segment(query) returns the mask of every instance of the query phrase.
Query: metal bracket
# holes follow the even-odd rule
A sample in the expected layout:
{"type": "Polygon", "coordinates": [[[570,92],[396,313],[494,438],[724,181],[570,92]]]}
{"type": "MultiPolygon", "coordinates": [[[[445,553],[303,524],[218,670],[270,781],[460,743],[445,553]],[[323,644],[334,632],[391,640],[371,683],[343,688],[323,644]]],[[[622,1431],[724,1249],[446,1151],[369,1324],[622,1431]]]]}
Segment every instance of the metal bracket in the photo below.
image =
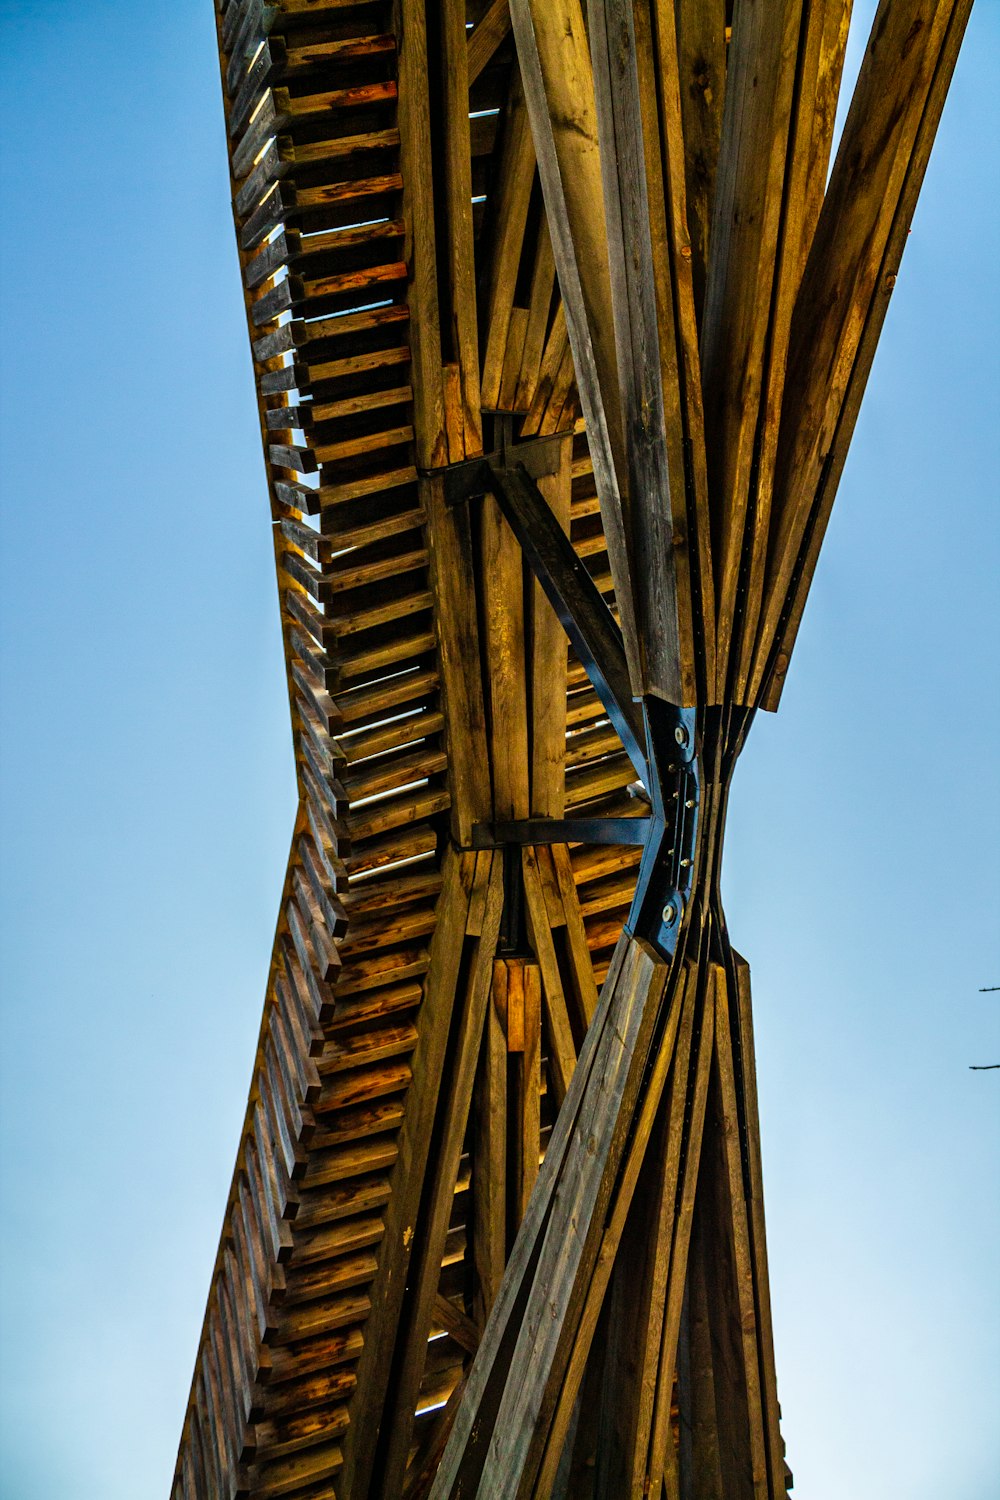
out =
{"type": "MultiPolygon", "coordinates": [[[[443,474],[445,500],[453,506],[491,492],[519,542],[525,558],[553,606],[637,772],[651,803],[651,816],[642,818],[536,819],[478,824],[473,830],[474,849],[549,843],[642,844],[643,850],[636,891],[625,927],[629,932],[646,940],[666,959],[673,956],[692,888],[700,794],[696,741],[696,713],[651,696],[639,701],[633,699],[621,633],[614,617],[539,490],[535,480],[556,470],[562,437],[513,442],[511,417],[498,413],[494,415],[494,453],[446,468],[443,474]]],[[[516,890],[509,892],[512,906],[520,908],[516,890]]],[[[510,918],[516,927],[520,916],[514,911],[510,918]]]]}
{"type": "Polygon", "coordinates": [[[648,941],[663,957],[671,958],[676,950],[682,919],[691,895],[700,799],[700,782],[697,760],[695,709],[683,709],[653,697],[644,700],[650,770],[649,790],[653,807],[634,897],[625,930],[648,941]]]}
{"type": "MultiPolygon", "coordinates": [[[[478,849],[557,843],[639,845],[643,847],[635,894],[625,926],[628,932],[649,942],[663,958],[670,959],[675,952],[683,918],[692,893],[700,801],[696,713],[651,697],[643,702],[649,760],[650,817],[530,819],[474,824],[471,847],[478,849]]],[[[515,929],[520,919],[520,892],[512,889],[504,900],[512,905],[509,923],[515,929]]],[[[506,860],[506,865],[520,867],[520,860],[506,860]]]]}

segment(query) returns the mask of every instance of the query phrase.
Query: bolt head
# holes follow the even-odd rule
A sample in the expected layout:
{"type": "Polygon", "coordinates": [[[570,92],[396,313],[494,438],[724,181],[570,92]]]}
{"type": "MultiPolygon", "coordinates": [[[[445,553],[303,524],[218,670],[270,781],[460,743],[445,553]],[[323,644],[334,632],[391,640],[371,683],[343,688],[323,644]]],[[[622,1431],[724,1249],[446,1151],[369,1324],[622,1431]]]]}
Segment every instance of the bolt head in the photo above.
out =
{"type": "Polygon", "coordinates": [[[669,903],[663,908],[662,915],[662,920],[665,926],[671,926],[676,919],[676,909],[673,904],[669,903]]]}
{"type": "Polygon", "coordinates": [[[688,731],[684,725],[676,725],[674,733],[675,739],[678,744],[682,746],[686,746],[689,739],[688,731]]]}
{"type": "Polygon", "coordinates": [[[685,807],[690,810],[695,808],[697,802],[693,799],[689,799],[685,801],[685,807]]]}

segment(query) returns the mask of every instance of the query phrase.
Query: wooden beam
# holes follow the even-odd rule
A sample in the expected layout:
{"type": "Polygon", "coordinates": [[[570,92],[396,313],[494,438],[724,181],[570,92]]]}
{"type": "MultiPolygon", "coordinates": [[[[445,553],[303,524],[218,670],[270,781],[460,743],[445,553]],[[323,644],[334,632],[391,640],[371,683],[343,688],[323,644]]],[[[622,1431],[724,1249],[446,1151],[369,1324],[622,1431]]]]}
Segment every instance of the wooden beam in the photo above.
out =
{"type": "MultiPolygon", "coordinates": [[[[560,622],[537,578],[531,581],[530,626],[531,733],[530,738],[530,811],[533,816],[562,817],[565,805],[566,690],[568,642],[560,622]]],[[[538,487],[556,522],[569,535],[572,492],[572,438],[567,438],[560,444],[558,469],[555,473],[538,479],[538,487]]]]}
{"type": "Polygon", "coordinates": [[[519,819],[527,816],[529,805],[528,722],[523,595],[523,561],[520,547],[492,495],[484,496],[480,521],[480,569],[483,605],[486,690],[489,716],[494,816],[501,819],[519,819]]]}
{"type": "Polygon", "coordinates": [[[714,683],[715,615],[699,351],[684,177],[686,154],[682,123],[674,7],[657,0],[645,0],[633,7],[646,162],[646,173],[671,505],[684,702],[708,701],[708,683],[714,683]]]}
{"type": "Polygon", "coordinates": [[[457,364],[465,458],[482,451],[476,283],[473,231],[468,56],[465,0],[441,0],[440,21],[443,56],[442,130],[444,155],[444,189],[448,229],[447,259],[449,278],[452,347],[457,364]]]}
{"type": "Polygon", "coordinates": [[[714,1002],[711,973],[702,965],[699,971],[698,999],[692,1015],[690,1086],[691,1103],[682,1124],[680,1182],[670,1259],[670,1266],[649,1443],[648,1471],[651,1493],[656,1494],[669,1470],[673,1446],[671,1404],[695,1203],[714,1041],[714,1002]]]}
{"type": "Polygon", "coordinates": [[[491,4],[475,25],[468,39],[468,80],[470,86],[477,79],[509,32],[511,23],[510,19],[509,0],[492,0],[491,4]]]}
{"type": "Polygon", "coordinates": [[[881,0],[830,179],[793,316],[775,483],[776,528],[769,555],[765,602],[750,681],[749,696],[776,708],[801,616],[906,241],[907,234],[971,9],[971,0],[917,1],[881,0]]]}
{"type": "Polygon", "coordinates": [[[628,477],[628,547],[634,562],[635,609],[647,686],[674,703],[693,702],[694,666],[689,656],[686,673],[682,665],[682,633],[690,648],[690,623],[680,630],[656,294],[646,177],[646,165],[632,0],[592,0],[588,13],[608,250],[617,368],[628,477]]]}
{"type": "Polygon", "coordinates": [[[471,526],[467,507],[450,507],[445,502],[440,477],[420,480],[421,503],[426,519],[431,582],[435,598],[439,668],[445,716],[452,831],[458,846],[470,846],[473,824],[487,820],[492,810],[491,788],[482,770],[487,763],[487,737],[476,602],[466,583],[474,574],[471,526]]]}
{"type": "Polygon", "coordinates": [[[726,0],[676,0],[676,50],[678,62],[678,101],[682,112],[684,151],[683,164],[694,305],[701,319],[708,273],[711,219],[723,118],[726,81],[726,0]]]}
{"type": "Polygon", "coordinates": [[[511,1108],[510,1119],[511,1171],[513,1191],[512,1212],[512,1228],[515,1233],[523,1219],[538,1175],[541,1137],[540,1112],[541,1078],[541,975],[538,965],[530,960],[512,957],[506,960],[508,980],[508,1050],[510,1054],[511,1108]],[[519,1010],[517,1021],[517,1046],[514,1042],[514,1010],[519,1010]]]}
{"type": "Polygon", "coordinates": [[[728,1004],[737,1044],[734,1054],[737,1066],[738,1105],[746,1148],[747,1201],[755,1299],[755,1313],[772,1493],[781,1500],[785,1495],[785,1475],[784,1444],[781,1438],[765,1226],[759,1114],[749,966],[739,954],[732,952],[728,1004]]]}
{"type": "Polygon", "coordinates": [[[407,1093],[405,1112],[398,1142],[399,1152],[392,1174],[392,1190],[385,1211],[385,1231],[357,1375],[366,1400],[353,1404],[351,1422],[343,1439],[343,1471],[338,1483],[344,1493],[366,1493],[370,1482],[423,1187],[461,961],[471,895],[475,857],[448,851],[443,862],[444,883],[438,903],[436,924],[420,1014],[421,1024],[412,1063],[413,1081],[407,1093]]]}
{"type": "Polygon", "coordinates": [[[528,1495],[534,1482],[600,1242],[602,1228],[667,982],[668,968],[641,941],[623,938],[605,1013],[607,1020],[591,1053],[585,1048],[556,1130],[569,1110],[571,1135],[544,1176],[532,1201],[544,1205],[541,1224],[529,1209],[520,1238],[530,1262],[519,1271],[514,1257],[508,1270],[511,1288],[518,1286],[531,1261],[538,1260],[520,1315],[505,1330],[496,1316],[474,1364],[468,1394],[481,1395],[460,1412],[434,1490],[439,1498],[477,1493],[483,1500],[528,1495]],[[506,1331],[512,1343],[508,1364],[496,1342],[506,1331]],[[486,1375],[485,1390],[477,1378],[477,1363],[486,1375]]]}
{"type": "Polygon", "coordinates": [[[613,1288],[606,1319],[605,1339],[597,1354],[603,1375],[603,1391],[592,1407],[597,1428],[597,1460],[594,1477],[594,1496],[617,1497],[633,1493],[631,1478],[635,1452],[642,1454],[636,1492],[641,1496],[645,1462],[645,1442],[638,1439],[643,1407],[651,1418],[658,1364],[663,1299],[670,1259],[679,1150],[671,1154],[665,1134],[677,1113],[683,1121],[692,1013],[699,984],[694,966],[686,964],[678,981],[665,1032],[657,1046],[650,1081],[637,1119],[621,1181],[606,1227],[547,1442],[537,1487],[542,1494],[560,1465],[578,1395],[582,1392],[589,1356],[609,1286],[613,1288]]]}
{"type": "Polygon", "coordinates": [[[628,540],[627,507],[627,472],[615,350],[610,277],[591,60],[579,0],[512,0],[511,15],[554,256],[592,459],[633,690],[639,694],[647,687],[635,620],[634,585],[628,540]]]}
{"type": "Polygon", "coordinates": [[[731,647],[737,620],[737,596],[762,386],[762,373],[786,165],[786,156],[803,0],[746,0],[736,8],[728,61],[723,127],[717,170],[701,341],[707,451],[714,532],[713,547],[717,589],[716,681],[713,702],[725,702],[731,647]]]}
{"type": "Polygon", "coordinates": [[[484,353],[482,371],[482,402],[487,409],[499,406],[502,379],[515,291],[521,259],[535,169],[535,151],[520,76],[515,69],[506,105],[497,185],[494,191],[494,216],[495,228],[489,272],[484,353]]]}
{"type": "MultiPolygon", "coordinates": [[[[529,939],[537,958],[543,987],[549,1056],[549,1067],[557,1108],[562,1107],[576,1063],[576,1052],[567,1006],[540,879],[537,852],[529,846],[521,850],[522,874],[527,914],[529,939]]],[[[510,856],[517,857],[513,849],[510,856]]]]}
{"type": "Polygon", "coordinates": [[[815,230],[827,175],[851,10],[851,0],[818,0],[805,9],[801,32],[771,304],[754,472],[752,477],[743,565],[742,616],[738,624],[739,656],[734,665],[733,690],[735,701],[745,703],[763,595],[773,500],[773,490],[792,313],[815,230]]]}
{"type": "MultiPolygon", "coordinates": [[[[595,1016],[582,1048],[568,1096],[556,1119],[541,1169],[538,1187],[532,1198],[498,1290],[487,1328],[467,1381],[466,1389],[433,1490],[435,1500],[452,1495],[471,1443],[474,1453],[481,1433],[478,1417],[481,1406],[495,1416],[502,1383],[510,1357],[524,1299],[524,1282],[531,1276],[549,1213],[548,1199],[557,1183],[583,1097],[599,1048],[599,1039],[608,1020],[612,994],[621,975],[626,944],[618,944],[595,1016]]],[[[459,1488],[455,1495],[468,1494],[470,1490],[459,1488]]]]}
{"type": "MultiPolygon", "coordinates": [[[[646,774],[645,731],[641,708],[630,695],[626,654],[623,637],[605,601],[540,492],[538,486],[520,462],[508,467],[484,463],[481,471],[473,474],[472,487],[489,488],[502,508],[511,531],[504,530],[511,545],[518,545],[557,613],[639,775],[646,774]]],[[[508,591],[503,596],[508,610],[514,607],[508,584],[508,591]]],[[[487,574],[487,585],[503,589],[498,579],[494,585],[487,574]]],[[[489,499],[485,515],[492,515],[489,499]]]]}
{"type": "Polygon", "coordinates": [[[401,1493],[411,1443],[413,1424],[449,1226],[453,1210],[455,1187],[472,1098],[478,1056],[489,1003],[494,960],[503,903],[503,854],[494,853],[487,883],[481,936],[475,941],[455,1043],[441,1097],[424,1201],[429,1205],[417,1229],[400,1328],[379,1439],[376,1466],[369,1494],[392,1500],[401,1493]]]}
{"type": "Polygon", "coordinates": [[[400,171],[403,182],[403,211],[405,230],[403,256],[410,273],[410,306],[418,312],[409,324],[417,463],[428,469],[448,462],[437,285],[438,266],[434,217],[434,194],[430,147],[431,136],[427,74],[427,34],[423,0],[393,0],[392,30],[397,39],[397,71],[400,171]]]}

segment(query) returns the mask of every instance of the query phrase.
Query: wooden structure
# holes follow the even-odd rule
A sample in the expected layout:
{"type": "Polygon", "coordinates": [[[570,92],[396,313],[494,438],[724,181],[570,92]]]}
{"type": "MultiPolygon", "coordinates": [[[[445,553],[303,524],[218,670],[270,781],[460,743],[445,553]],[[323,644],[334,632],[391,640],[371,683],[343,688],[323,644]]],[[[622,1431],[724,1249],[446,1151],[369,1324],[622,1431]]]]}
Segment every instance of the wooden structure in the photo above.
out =
{"type": "Polygon", "coordinates": [[[217,18],[235,217],[264,444],[300,797],[248,1104],[180,1446],[172,1500],[650,1496],[681,1500],[774,1500],[788,1489],[772,1351],[748,968],[728,940],[718,880],[729,779],[756,710],[775,708],[972,0],[881,0],[839,149],[827,178],[851,0],[588,0],[476,0],[219,0],[217,18]]]}

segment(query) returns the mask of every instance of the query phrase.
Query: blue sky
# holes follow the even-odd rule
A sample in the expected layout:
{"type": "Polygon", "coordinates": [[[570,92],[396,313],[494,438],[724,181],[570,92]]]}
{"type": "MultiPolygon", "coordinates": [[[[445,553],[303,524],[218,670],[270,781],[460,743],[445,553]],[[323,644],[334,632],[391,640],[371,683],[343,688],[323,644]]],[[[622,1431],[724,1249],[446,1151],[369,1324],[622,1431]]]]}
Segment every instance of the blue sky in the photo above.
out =
{"type": "MultiPolygon", "coordinates": [[[[2,547],[3,968],[0,1475],[18,1500],[151,1500],[166,1494],[243,1106],[293,812],[293,783],[263,476],[232,230],[210,3],[8,3],[3,15],[3,522],[2,547]]],[[[991,1500],[1000,1485],[1000,1209],[1000,1074],[967,1070],[1000,1059],[1000,985],[1000,799],[997,791],[1000,504],[996,79],[1000,5],[981,0],[959,63],[779,715],[758,719],[733,792],[725,885],[731,934],[752,964],[779,1386],[796,1492],[815,1500],[991,1500]]]]}

